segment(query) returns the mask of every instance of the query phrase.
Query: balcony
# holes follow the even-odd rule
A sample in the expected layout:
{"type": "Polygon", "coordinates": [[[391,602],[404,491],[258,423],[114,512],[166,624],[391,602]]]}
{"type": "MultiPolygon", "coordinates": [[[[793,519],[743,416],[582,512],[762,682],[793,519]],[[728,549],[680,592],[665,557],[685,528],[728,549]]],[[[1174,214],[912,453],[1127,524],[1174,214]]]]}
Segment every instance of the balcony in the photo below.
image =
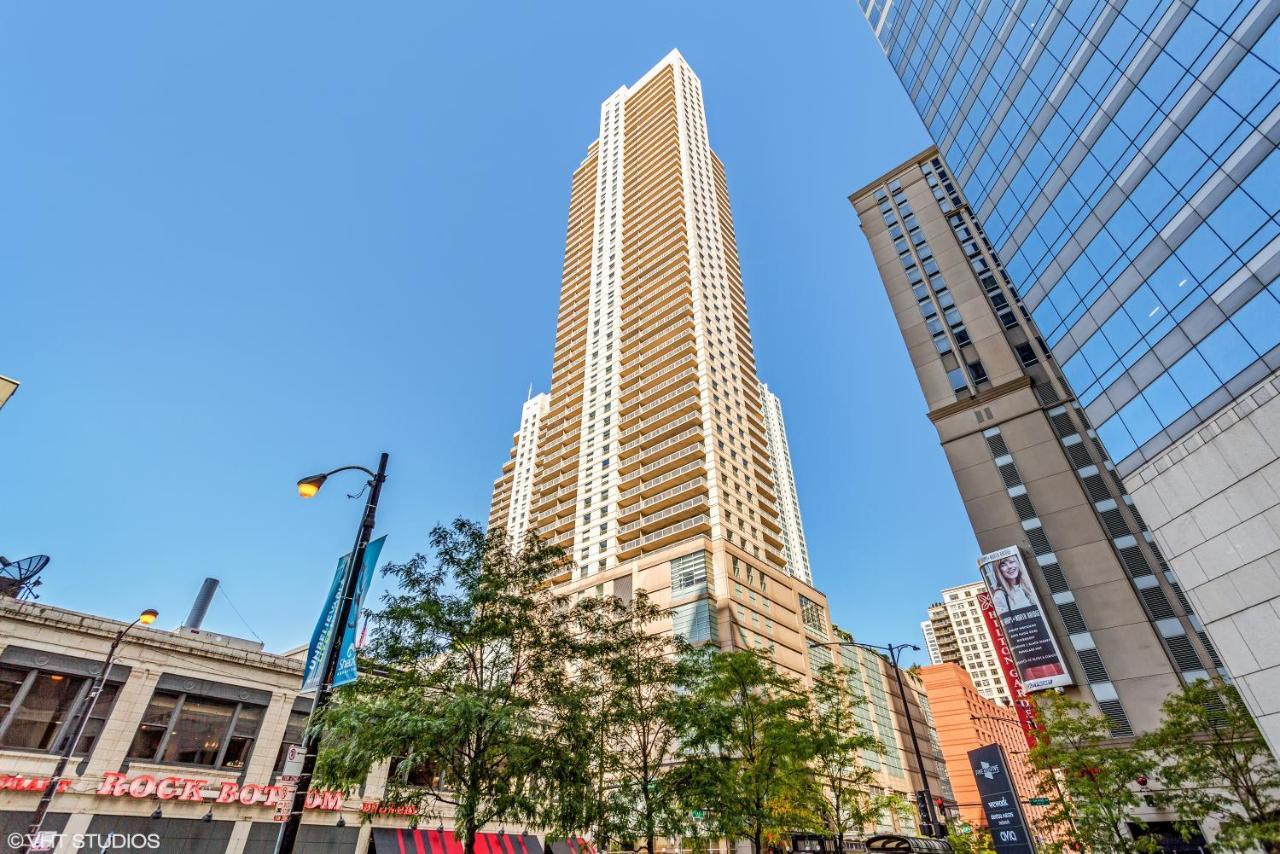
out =
{"type": "Polygon", "coordinates": [[[707,509],[709,499],[704,495],[699,495],[678,503],[619,527],[617,534],[620,541],[624,539],[631,539],[633,534],[639,532],[648,533],[670,522],[679,520],[707,509]]]}
{"type": "MultiPolygon", "coordinates": [[[[695,411],[663,424],[658,428],[646,433],[639,432],[649,424],[642,423],[622,437],[626,440],[619,445],[619,455],[626,455],[633,449],[639,447],[647,447],[659,441],[672,431],[696,421],[700,429],[701,414],[695,411]]],[[[654,420],[660,420],[666,413],[658,415],[654,420]]]]}
{"type": "Polygon", "coordinates": [[[641,513],[652,513],[676,503],[682,496],[686,496],[691,492],[705,487],[708,482],[706,476],[701,476],[677,484],[647,498],[630,508],[622,511],[619,517],[619,522],[632,520],[641,513]]]}
{"type": "Polygon", "coordinates": [[[667,472],[649,481],[621,492],[619,498],[619,505],[625,506],[648,495],[652,495],[664,486],[692,473],[706,474],[705,460],[699,459],[667,472]]]}
{"type": "Polygon", "coordinates": [[[622,477],[619,486],[620,488],[627,487],[646,475],[653,473],[663,473],[684,464],[690,455],[695,454],[702,456],[704,452],[704,448],[701,442],[683,447],[622,477]]]}
{"type": "Polygon", "coordinates": [[[681,521],[632,541],[625,545],[620,544],[618,556],[621,561],[645,552],[658,550],[679,541],[710,531],[709,515],[703,514],[681,521]]]}
{"type": "Polygon", "coordinates": [[[696,395],[699,391],[699,385],[698,381],[692,381],[626,414],[622,419],[621,429],[626,430],[647,415],[654,412],[660,407],[666,404],[691,395],[696,395]]]}
{"type": "Polygon", "coordinates": [[[661,365],[649,365],[649,370],[644,373],[637,372],[620,392],[620,398],[624,404],[636,398],[652,392],[661,385],[679,376],[682,369],[690,373],[696,372],[697,366],[696,352],[691,344],[682,349],[685,351],[678,360],[670,360],[661,365]]]}
{"type": "Polygon", "coordinates": [[[700,424],[689,428],[665,440],[647,448],[640,449],[639,453],[632,454],[626,460],[620,459],[618,467],[619,471],[625,474],[639,466],[646,458],[651,458],[657,453],[695,441],[700,442],[704,435],[700,424]]]}

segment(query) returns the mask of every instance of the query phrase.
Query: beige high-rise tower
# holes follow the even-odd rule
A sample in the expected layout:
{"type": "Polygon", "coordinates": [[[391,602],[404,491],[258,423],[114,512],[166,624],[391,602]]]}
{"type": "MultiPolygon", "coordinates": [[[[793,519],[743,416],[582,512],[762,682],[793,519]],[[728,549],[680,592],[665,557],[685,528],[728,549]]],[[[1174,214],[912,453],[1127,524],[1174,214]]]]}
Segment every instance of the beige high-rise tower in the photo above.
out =
{"type": "MultiPolygon", "coordinates": [[[[810,671],[807,637],[828,641],[831,629],[824,596],[787,572],[780,515],[723,166],[709,146],[700,81],[675,50],[633,85],[616,90],[601,106],[599,135],[573,176],[550,401],[538,425],[529,528],[571,554],[574,567],[555,580],[570,595],[614,594],[626,599],[641,589],[670,612],[671,630],[693,641],[770,650],[780,666],[800,676],[810,671]]],[[[517,478],[504,476],[495,483],[494,508],[511,509],[517,478]]]]}

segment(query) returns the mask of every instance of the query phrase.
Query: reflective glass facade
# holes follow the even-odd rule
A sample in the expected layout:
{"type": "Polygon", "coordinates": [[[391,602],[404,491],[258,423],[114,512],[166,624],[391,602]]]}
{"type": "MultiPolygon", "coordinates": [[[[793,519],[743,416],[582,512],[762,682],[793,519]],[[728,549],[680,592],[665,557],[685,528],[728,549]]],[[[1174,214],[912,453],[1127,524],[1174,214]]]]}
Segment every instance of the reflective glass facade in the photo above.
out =
{"type": "Polygon", "coordinates": [[[1280,0],[858,0],[858,4],[996,249],[1009,274],[1121,473],[1126,475],[1280,366],[1280,48],[1280,0]]]}

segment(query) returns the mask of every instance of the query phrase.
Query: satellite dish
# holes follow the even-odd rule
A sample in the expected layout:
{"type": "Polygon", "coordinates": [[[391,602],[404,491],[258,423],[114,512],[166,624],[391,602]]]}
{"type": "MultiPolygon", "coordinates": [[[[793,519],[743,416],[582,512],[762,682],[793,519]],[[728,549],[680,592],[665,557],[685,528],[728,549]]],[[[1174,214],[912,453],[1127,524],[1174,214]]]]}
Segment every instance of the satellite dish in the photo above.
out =
{"type": "Polygon", "coordinates": [[[0,556],[0,597],[25,598],[38,599],[34,589],[42,583],[37,577],[50,561],[47,555],[35,555],[20,560],[11,562],[0,556]]]}

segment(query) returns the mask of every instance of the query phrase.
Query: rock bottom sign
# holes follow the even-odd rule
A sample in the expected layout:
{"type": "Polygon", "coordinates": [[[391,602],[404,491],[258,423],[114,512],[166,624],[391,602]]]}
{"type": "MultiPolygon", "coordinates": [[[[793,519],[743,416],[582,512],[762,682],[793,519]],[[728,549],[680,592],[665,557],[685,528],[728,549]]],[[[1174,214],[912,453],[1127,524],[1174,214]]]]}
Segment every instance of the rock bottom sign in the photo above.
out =
{"type": "MultiPolygon", "coordinates": [[[[145,773],[131,777],[119,772],[105,772],[103,781],[94,793],[98,796],[203,802],[210,800],[214,803],[277,807],[286,797],[292,798],[292,787],[227,781],[214,782],[204,779],[173,776],[159,777],[145,773]],[[210,786],[217,786],[216,792],[209,790],[210,786]]],[[[306,808],[333,811],[342,810],[342,792],[313,790],[308,793],[306,808]]]]}
{"type": "Polygon", "coordinates": [[[1033,854],[1035,849],[1029,837],[1025,819],[1014,783],[1008,772],[1008,764],[1001,745],[994,743],[968,752],[968,756],[993,842],[997,854],[1033,854]]]}

